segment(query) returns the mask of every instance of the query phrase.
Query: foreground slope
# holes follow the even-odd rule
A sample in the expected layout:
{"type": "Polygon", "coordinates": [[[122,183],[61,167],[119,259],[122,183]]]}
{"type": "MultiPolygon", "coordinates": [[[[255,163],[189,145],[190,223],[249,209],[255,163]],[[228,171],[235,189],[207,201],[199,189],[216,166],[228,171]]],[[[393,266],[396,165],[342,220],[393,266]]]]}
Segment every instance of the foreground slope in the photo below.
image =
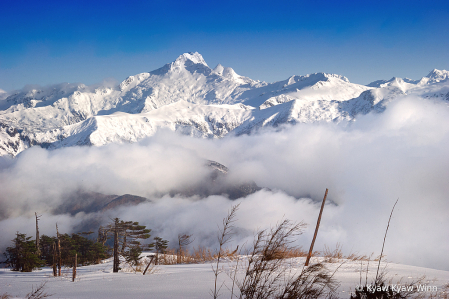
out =
{"type": "MultiPolygon", "coordinates": [[[[31,288],[46,282],[44,292],[54,295],[49,298],[161,298],[213,298],[210,292],[214,285],[213,264],[207,263],[201,264],[160,265],[154,269],[154,273],[143,276],[140,272],[126,272],[112,273],[112,260],[108,261],[102,264],[77,268],[77,278],[75,282],[71,282],[71,269],[64,269],[62,277],[52,277],[52,271],[49,267],[30,273],[13,272],[8,269],[0,269],[0,295],[6,292],[18,298],[24,298],[27,293],[31,292],[31,288]]],[[[424,275],[423,285],[437,288],[437,294],[443,296],[443,287],[449,280],[449,272],[445,271],[397,264],[388,264],[382,263],[382,268],[387,267],[387,279],[392,279],[391,284],[399,283],[403,285],[417,280],[424,275]]],[[[365,273],[360,273],[361,261],[354,261],[341,260],[335,263],[326,264],[331,271],[335,271],[339,267],[334,276],[340,283],[337,293],[337,298],[347,298],[359,283],[362,275],[362,284],[365,279],[365,273]]],[[[232,281],[226,273],[233,263],[222,263],[224,272],[219,275],[218,284],[226,283],[220,290],[221,297],[229,298],[231,294],[232,281]]],[[[292,271],[301,271],[305,258],[296,258],[291,261],[292,271]]],[[[378,264],[371,262],[368,268],[368,283],[374,279],[378,264]]],[[[430,290],[419,292],[419,294],[428,297],[432,294],[430,290]]],[[[243,277],[243,269],[237,274],[238,280],[243,277]]],[[[363,270],[367,269],[367,262],[362,262],[363,270]]]]}

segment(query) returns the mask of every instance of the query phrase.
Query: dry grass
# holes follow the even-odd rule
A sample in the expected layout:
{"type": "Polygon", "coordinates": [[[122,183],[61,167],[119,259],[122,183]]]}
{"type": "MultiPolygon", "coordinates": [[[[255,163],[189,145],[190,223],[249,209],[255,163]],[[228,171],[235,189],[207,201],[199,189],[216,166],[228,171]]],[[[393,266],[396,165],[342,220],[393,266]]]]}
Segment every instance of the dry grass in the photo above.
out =
{"type": "Polygon", "coordinates": [[[46,282],[41,283],[35,290],[32,286],[32,292],[27,294],[25,298],[28,299],[41,299],[46,298],[52,296],[52,294],[45,293],[44,291],[46,283],[46,282]]]}
{"type": "Polygon", "coordinates": [[[325,258],[324,261],[324,262],[329,263],[333,263],[337,261],[338,260],[343,259],[343,257],[342,248],[340,243],[337,243],[336,246],[337,247],[333,250],[332,250],[326,245],[324,246],[323,257],[325,258]]]}
{"type": "Polygon", "coordinates": [[[364,255],[359,255],[355,253],[351,253],[346,256],[343,258],[353,261],[368,261],[370,258],[370,256],[364,255]]]}
{"type": "Polygon", "coordinates": [[[245,277],[241,280],[235,280],[234,274],[234,282],[240,293],[239,298],[245,299],[256,298],[260,299],[271,298],[287,299],[300,298],[328,298],[333,296],[338,285],[336,281],[332,278],[333,274],[328,271],[322,263],[313,264],[304,268],[298,273],[292,272],[292,268],[287,259],[295,255],[306,256],[306,253],[300,249],[292,246],[294,239],[301,234],[305,225],[302,223],[293,223],[285,219],[275,227],[270,230],[265,230],[259,231],[256,235],[252,249],[245,264],[245,277]]]}
{"type": "Polygon", "coordinates": [[[211,261],[214,259],[210,258],[210,249],[201,248],[199,249],[194,249],[192,255],[187,249],[183,250],[182,255],[179,254],[178,250],[174,249],[169,249],[165,250],[165,253],[158,253],[158,265],[173,265],[178,264],[199,263],[211,261]]]}
{"type": "Polygon", "coordinates": [[[449,283],[445,284],[447,285],[444,285],[442,289],[439,293],[435,294],[435,297],[433,298],[436,298],[449,299],[449,283]]]}
{"type": "Polygon", "coordinates": [[[165,253],[158,255],[158,265],[172,265],[177,264],[177,257],[176,250],[174,249],[169,249],[165,250],[165,253]]]}
{"type": "Polygon", "coordinates": [[[215,260],[216,256],[216,254],[213,254],[212,250],[210,248],[202,247],[197,247],[199,248],[194,248],[192,253],[191,256],[192,259],[198,262],[209,262],[215,260]]]}
{"type": "Polygon", "coordinates": [[[322,262],[328,263],[332,263],[339,262],[344,259],[346,260],[355,261],[366,261],[370,260],[370,256],[365,255],[361,255],[354,253],[350,253],[346,255],[343,254],[342,247],[340,243],[337,243],[335,249],[332,250],[326,245],[325,244],[323,252],[319,252],[318,255],[324,257],[324,261],[322,262]]]}
{"type": "MultiPolygon", "coordinates": [[[[281,257],[282,258],[288,259],[289,258],[306,257],[308,253],[308,252],[303,250],[302,247],[289,247],[287,248],[280,248],[279,253],[279,254],[281,257]]],[[[320,252],[315,251],[312,255],[313,256],[319,253],[320,252]]]]}
{"type": "MultiPolygon", "coordinates": [[[[163,265],[185,264],[204,263],[213,262],[217,260],[218,256],[212,249],[200,246],[198,247],[194,247],[191,251],[185,248],[180,256],[176,249],[170,249],[166,250],[165,254],[159,254],[159,260],[158,264],[163,265]]],[[[342,251],[342,246],[338,243],[335,249],[331,250],[326,244],[323,251],[314,251],[311,257],[322,257],[325,259],[321,262],[328,263],[334,263],[342,261],[340,260],[361,261],[365,261],[372,260],[370,256],[351,253],[344,255],[342,251]]],[[[286,259],[302,257],[306,257],[308,253],[301,247],[290,246],[287,248],[279,248],[277,254],[278,258],[282,259],[286,259]]],[[[222,250],[221,257],[229,261],[235,261],[241,253],[233,249],[227,248],[222,250]]],[[[376,261],[380,260],[378,256],[375,260],[376,261]]]]}
{"type": "MultiPolygon", "coordinates": [[[[41,299],[46,298],[52,296],[52,294],[45,293],[44,291],[46,282],[42,282],[35,290],[33,286],[32,288],[32,292],[27,294],[25,298],[26,299],[41,299]]],[[[11,295],[7,293],[5,293],[0,295],[0,299],[10,299],[11,297],[11,295]]]]}

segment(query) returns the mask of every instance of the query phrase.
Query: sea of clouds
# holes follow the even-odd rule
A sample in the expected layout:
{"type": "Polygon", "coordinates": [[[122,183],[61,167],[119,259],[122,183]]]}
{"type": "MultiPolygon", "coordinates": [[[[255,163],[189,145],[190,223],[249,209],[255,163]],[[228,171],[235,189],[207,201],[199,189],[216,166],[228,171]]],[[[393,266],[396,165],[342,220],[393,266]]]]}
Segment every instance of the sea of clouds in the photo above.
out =
{"type": "Polygon", "coordinates": [[[360,116],[355,122],[348,124],[304,124],[260,131],[256,134],[218,139],[202,139],[179,135],[170,131],[160,131],[154,136],[133,144],[113,144],[101,147],[74,147],[50,151],[36,147],[26,150],[14,159],[0,157],[0,251],[10,245],[16,231],[34,235],[34,211],[42,215],[40,222],[41,234],[54,235],[56,221],[61,232],[73,233],[85,223],[93,220],[106,223],[113,217],[140,222],[152,229],[153,234],[169,240],[174,248],[177,234],[192,233],[195,239],[191,246],[209,246],[215,248],[217,244],[217,227],[233,205],[241,203],[236,218],[236,233],[230,246],[246,242],[250,244],[255,231],[271,227],[283,219],[306,222],[308,226],[295,243],[308,250],[325,189],[330,189],[315,248],[322,251],[325,245],[333,249],[338,242],[343,247],[343,251],[378,256],[390,213],[395,201],[399,199],[391,220],[384,252],[387,261],[448,270],[449,234],[449,158],[447,152],[449,145],[449,109],[448,102],[425,100],[408,96],[391,103],[383,113],[360,116]],[[230,168],[227,180],[235,183],[252,181],[265,188],[244,198],[229,200],[225,195],[216,195],[205,198],[174,196],[166,194],[171,190],[190,186],[206,180],[210,172],[204,165],[204,160],[214,160],[230,168]],[[52,212],[67,199],[66,195],[78,190],[93,191],[105,194],[135,194],[152,200],[136,206],[122,207],[103,213],[56,214],[52,212]]]}

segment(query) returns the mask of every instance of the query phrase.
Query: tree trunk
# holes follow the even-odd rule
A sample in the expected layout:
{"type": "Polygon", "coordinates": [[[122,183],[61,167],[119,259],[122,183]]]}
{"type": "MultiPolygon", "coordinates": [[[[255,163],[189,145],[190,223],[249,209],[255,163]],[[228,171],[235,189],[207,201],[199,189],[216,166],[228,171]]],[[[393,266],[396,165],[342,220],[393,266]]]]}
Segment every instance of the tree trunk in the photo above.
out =
{"type": "Polygon", "coordinates": [[[40,255],[40,248],[39,243],[40,239],[38,226],[38,222],[40,215],[39,217],[35,211],[36,223],[36,252],[39,257],[40,255]]]}
{"type": "Polygon", "coordinates": [[[21,267],[22,261],[20,257],[20,252],[21,250],[19,244],[19,232],[16,232],[15,247],[16,252],[15,255],[15,271],[20,271],[21,267]]]}
{"type": "Polygon", "coordinates": [[[52,245],[53,249],[53,274],[56,278],[57,274],[56,261],[56,244],[57,243],[53,242],[53,247],[52,245]]]}
{"type": "Polygon", "coordinates": [[[72,282],[74,282],[76,277],[76,273],[77,261],[77,254],[75,254],[74,263],[72,277],[72,282]]]}
{"type": "Polygon", "coordinates": [[[113,258],[113,272],[118,272],[119,270],[119,263],[118,244],[118,232],[117,223],[114,232],[114,239],[113,258]]]}
{"type": "Polygon", "coordinates": [[[58,238],[57,250],[58,252],[58,276],[61,276],[62,258],[61,253],[60,239],[58,238]]]}
{"type": "Polygon", "coordinates": [[[58,276],[61,276],[61,268],[62,260],[61,253],[60,238],[58,228],[58,226],[56,222],[57,239],[57,257],[58,257],[57,261],[58,267],[58,276]]]}

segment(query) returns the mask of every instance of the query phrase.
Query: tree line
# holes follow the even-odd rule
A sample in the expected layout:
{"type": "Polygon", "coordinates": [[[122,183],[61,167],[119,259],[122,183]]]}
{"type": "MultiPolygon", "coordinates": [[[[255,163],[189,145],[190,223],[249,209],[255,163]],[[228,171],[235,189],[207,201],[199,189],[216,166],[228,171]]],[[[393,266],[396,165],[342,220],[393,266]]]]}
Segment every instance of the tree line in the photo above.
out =
{"type": "Polygon", "coordinates": [[[73,267],[77,265],[85,265],[98,264],[104,259],[113,257],[113,272],[118,272],[120,268],[120,255],[132,266],[138,265],[142,251],[154,250],[156,254],[154,262],[158,263],[158,254],[164,253],[168,246],[168,241],[156,236],[151,243],[146,241],[151,237],[151,230],[136,222],[123,220],[116,218],[105,226],[99,226],[97,239],[89,238],[94,232],[83,232],[68,234],[60,234],[56,223],[56,236],[39,235],[38,221],[40,216],[36,215],[36,235],[35,239],[22,233],[17,232],[15,237],[12,241],[12,246],[7,247],[4,253],[6,265],[14,271],[30,272],[34,269],[45,266],[53,267],[54,276],[61,276],[61,267],[73,267]]]}

